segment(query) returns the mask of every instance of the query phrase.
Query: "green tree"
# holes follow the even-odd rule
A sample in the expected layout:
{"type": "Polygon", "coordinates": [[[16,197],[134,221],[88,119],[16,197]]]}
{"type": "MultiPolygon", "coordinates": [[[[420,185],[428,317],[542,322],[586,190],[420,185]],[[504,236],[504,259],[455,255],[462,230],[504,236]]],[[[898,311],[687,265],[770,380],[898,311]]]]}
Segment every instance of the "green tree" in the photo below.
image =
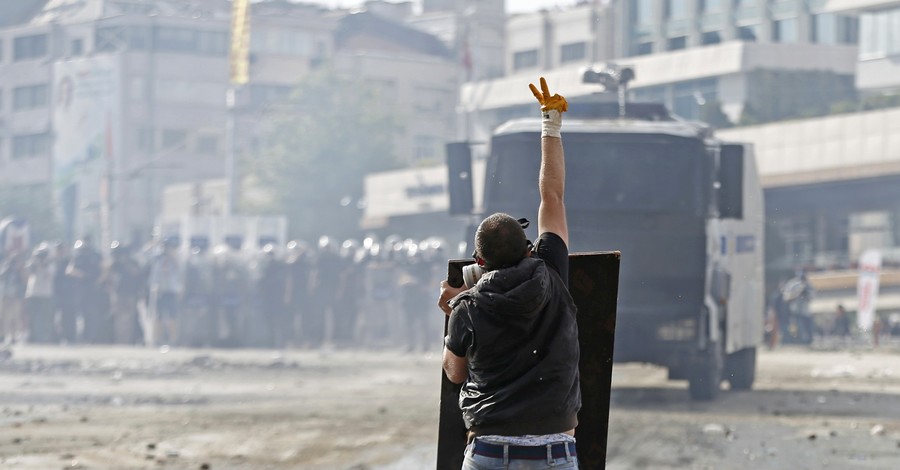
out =
{"type": "Polygon", "coordinates": [[[881,109],[900,106],[900,94],[892,93],[886,93],[882,94],[879,94],[866,97],[863,101],[862,105],[862,109],[867,110],[872,110],[881,109]]]}
{"type": "Polygon", "coordinates": [[[267,193],[263,203],[256,203],[256,207],[245,207],[251,211],[283,214],[288,217],[291,235],[313,241],[322,234],[343,238],[358,235],[364,192],[363,183],[365,174],[398,167],[392,144],[396,126],[390,104],[380,96],[378,88],[359,78],[343,76],[327,69],[311,73],[299,84],[289,100],[276,111],[271,129],[265,136],[259,155],[246,159],[255,190],[267,193]]]}

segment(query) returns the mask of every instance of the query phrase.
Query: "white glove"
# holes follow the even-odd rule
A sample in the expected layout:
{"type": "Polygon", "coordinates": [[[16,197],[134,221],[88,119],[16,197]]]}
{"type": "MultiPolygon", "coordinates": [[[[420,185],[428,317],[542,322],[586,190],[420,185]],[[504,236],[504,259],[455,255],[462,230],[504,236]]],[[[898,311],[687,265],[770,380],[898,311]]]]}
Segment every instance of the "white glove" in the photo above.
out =
{"type": "Polygon", "coordinates": [[[560,132],[562,123],[562,113],[555,109],[550,109],[546,111],[542,111],[542,137],[555,137],[559,138],[561,136],[560,132]]]}

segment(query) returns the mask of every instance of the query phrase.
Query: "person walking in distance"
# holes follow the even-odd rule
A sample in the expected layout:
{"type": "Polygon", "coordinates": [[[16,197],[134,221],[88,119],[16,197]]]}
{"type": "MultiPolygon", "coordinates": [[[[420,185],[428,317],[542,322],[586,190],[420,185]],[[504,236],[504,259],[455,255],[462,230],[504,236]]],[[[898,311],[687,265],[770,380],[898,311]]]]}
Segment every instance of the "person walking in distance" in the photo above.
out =
{"type": "Polygon", "coordinates": [[[563,148],[560,133],[562,113],[568,109],[565,97],[550,93],[546,81],[541,77],[541,90],[529,85],[542,108],[541,162],[539,176],[538,241],[533,247],[525,236],[524,224],[507,214],[495,213],[483,220],[476,231],[474,259],[485,274],[469,289],[452,287],[443,280],[438,305],[449,317],[443,357],[443,370],[453,383],[462,383],[459,403],[469,437],[463,470],[476,470],[514,467],[524,469],[578,469],[574,435],[581,398],[578,364],[580,354],[575,304],[568,290],[568,231],[564,201],[565,169],[563,148]]]}

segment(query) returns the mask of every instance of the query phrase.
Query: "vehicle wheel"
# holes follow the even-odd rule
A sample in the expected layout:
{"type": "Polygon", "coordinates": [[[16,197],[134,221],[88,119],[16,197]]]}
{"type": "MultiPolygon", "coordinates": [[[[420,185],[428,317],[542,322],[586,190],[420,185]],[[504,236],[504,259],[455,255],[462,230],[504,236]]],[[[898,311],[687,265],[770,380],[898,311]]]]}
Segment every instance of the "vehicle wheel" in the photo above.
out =
{"type": "Polygon", "coordinates": [[[697,361],[691,371],[689,377],[689,394],[692,399],[698,401],[709,401],[715,399],[719,392],[722,380],[723,361],[721,347],[716,343],[711,343],[708,348],[706,356],[697,361]]]}
{"type": "Polygon", "coordinates": [[[726,380],[728,380],[732,390],[750,390],[755,379],[756,348],[746,348],[728,355],[726,362],[726,380]]]}

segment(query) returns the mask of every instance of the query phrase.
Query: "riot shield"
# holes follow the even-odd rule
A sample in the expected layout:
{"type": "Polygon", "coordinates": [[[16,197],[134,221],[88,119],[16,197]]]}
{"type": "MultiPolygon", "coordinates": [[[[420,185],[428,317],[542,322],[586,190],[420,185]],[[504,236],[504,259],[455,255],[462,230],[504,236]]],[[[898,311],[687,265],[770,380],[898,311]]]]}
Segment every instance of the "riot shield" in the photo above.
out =
{"type": "MultiPolygon", "coordinates": [[[[580,347],[580,382],[582,394],[582,407],[578,415],[579,424],[576,430],[577,448],[579,462],[581,470],[599,470],[605,468],[614,341],[620,257],[620,252],[570,253],[569,282],[570,292],[578,308],[578,323],[580,347]]],[[[437,466],[437,470],[459,470],[462,466],[466,444],[466,430],[458,404],[461,385],[453,384],[442,371],[437,466]]],[[[462,286],[462,267],[475,261],[474,260],[451,260],[448,265],[448,282],[453,286],[462,286]]]]}

